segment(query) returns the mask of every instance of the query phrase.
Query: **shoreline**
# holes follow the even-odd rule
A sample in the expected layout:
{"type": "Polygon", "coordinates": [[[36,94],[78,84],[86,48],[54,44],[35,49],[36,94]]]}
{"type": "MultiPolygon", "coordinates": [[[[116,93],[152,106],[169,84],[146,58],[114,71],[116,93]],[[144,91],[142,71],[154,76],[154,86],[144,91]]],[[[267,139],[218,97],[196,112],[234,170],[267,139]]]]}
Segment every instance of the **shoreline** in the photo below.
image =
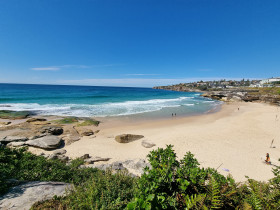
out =
{"type": "MultiPolygon", "coordinates": [[[[245,176],[261,181],[266,181],[273,177],[272,166],[264,164],[261,159],[268,152],[274,163],[278,164],[280,148],[280,141],[278,129],[280,122],[275,120],[275,115],[280,113],[279,108],[267,104],[259,103],[254,103],[236,102],[238,103],[223,104],[220,111],[214,113],[203,115],[154,121],[138,122],[131,123],[123,121],[106,121],[99,126],[100,132],[94,137],[82,137],[82,139],[69,145],[64,146],[69,157],[74,158],[87,154],[104,158],[112,158],[107,163],[132,159],[145,159],[149,152],[160,147],[164,148],[168,144],[172,144],[179,160],[189,151],[195,155],[202,167],[211,167],[217,169],[221,174],[226,175],[230,174],[238,181],[246,181],[245,176]],[[141,145],[142,139],[132,142],[124,144],[120,144],[114,140],[114,136],[126,133],[144,135],[143,139],[152,141],[157,146],[150,148],[145,148],[141,145]],[[275,148],[269,148],[273,138],[275,148]],[[231,172],[225,172],[226,168],[231,172]]],[[[39,154],[40,150],[31,148],[31,151],[39,154]]]]}
{"type": "MultiPolygon", "coordinates": [[[[95,129],[100,131],[94,136],[86,136],[75,142],[69,145],[64,146],[67,152],[66,155],[71,158],[75,158],[87,154],[93,157],[112,158],[107,162],[94,163],[97,165],[132,159],[146,159],[147,154],[151,151],[159,147],[164,148],[169,144],[174,145],[174,149],[177,155],[178,159],[182,159],[185,154],[189,151],[195,155],[202,167],[207,167],[218,168],[218,172],[224,175],[232,175],[236,181],[246,181],[245,176],[261,181],[266,181],[273,177],[272,166],[264,164],[262,157],[269,152],[274,164],[278,164],[280,148],[280,137],[278,130],[280,124],[280,120],[275,118],[275,115],[280,116],[280,112],[279,107],[263,103],[241,102],[222,103],[218,109],[204,114],[189,116],[180,116],[161,119],[138,119],[130,116],[99,118],[94,118],[103,122],[95,129]],[[124,144],[119,143],[115,141],[114,137],[121,134],[131,134],[144,135],[143,139],[124,144]],[[142,140],[149,140],[157,145],[151,148],[146,148],[141,145],[142,140]],[[271,140],[274,139],[274,144],[275,148],[270,148],[271,140]]],[[[50,155],[53,151],[46,151],[41,149],[29,147],[30,151],[36,154],[43,152],[50,155]]]]}

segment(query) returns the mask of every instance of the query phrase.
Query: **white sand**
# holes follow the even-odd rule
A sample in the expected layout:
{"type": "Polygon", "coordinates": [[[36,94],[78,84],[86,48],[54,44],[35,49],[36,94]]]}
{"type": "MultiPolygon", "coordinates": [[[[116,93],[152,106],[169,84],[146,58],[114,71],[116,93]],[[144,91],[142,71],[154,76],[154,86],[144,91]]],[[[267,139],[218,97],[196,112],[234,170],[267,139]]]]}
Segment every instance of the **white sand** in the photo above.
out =
{"type": "Polygon", "coordinates": [[[100,125],[100,131],[95,138],[89,137],[84,137],[79,141],[65,147],[67,151],[67,155],[73,158],[87,153],[93,156],[108,157],[112,158],[111,162],[122,160],[138,158],[145,158],[149,151],[161,147],[165,147],[166,144],[172,144],[178,157],[182,158],[187,151],[191,151],[199,161],[203,167],[211,167],[216,168],[221,167],[217,170],[224,175],[231,174],[238,181],[246,181],[245,174],[251,178],[264,181],[273,177],[271,170],[273,166],[264,164],[260,159],[268,152],[273,160],[280,158],[280,119],[276,120],[276,115],[280,116],[280,110],[275,106],[257,103],[243,103],[224,104],[220,112],[191,117],[173,118],[163,120],[139,122],[128,121],[124,119],[115,120],[108,120],[100,125]],[[144,135],[146,139],[150,140],[158,146],[148,149],[143,147],[140,140],[125,144],[117,143],[112,137],[123,133],[127,133],[144,135]],[[275,148],[269,148],[273,138],[275,148]],[[229,169],[231,172],[225,172],[224,168],[229,169]]]}

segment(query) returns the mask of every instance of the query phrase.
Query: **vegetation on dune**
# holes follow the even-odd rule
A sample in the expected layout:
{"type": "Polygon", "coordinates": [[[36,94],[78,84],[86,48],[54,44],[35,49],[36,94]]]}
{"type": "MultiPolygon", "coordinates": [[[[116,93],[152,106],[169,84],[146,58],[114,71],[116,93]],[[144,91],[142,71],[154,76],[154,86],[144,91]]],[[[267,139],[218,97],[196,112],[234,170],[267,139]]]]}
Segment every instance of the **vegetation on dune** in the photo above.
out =
{"type": "Polygon", "coordinates": [[[14,111],[4,110],[0,110],[0,118],[5,119],[24,119],[30,115],[31,113],[27,111],[14,111]]]}
{"type": "Polygon", "coordinates": [[[260,182],[249,178],[246,183],[236,183],[232,177],[225,177],[212,168],[200,168],[198,162],[190,152],[186,154],[182,160],[178,161],[171,145],[164,149],[160,148],[151,152],[148,157],[152,168],[146,168],[144,174],[139,178],[134,178],[130,176],[125,172],[118,172],[114,174],[110,171],[103,171],[92,169],[80,169],[79,166],[84,161],[80,159],[75,160],[69,165],[58,160],[48,160],[42,157],[36,156],[22,149],[16,150],[5,148],[0,148],[0,192],[3,194],[10,186],[7,180],[13,178],[24,180],[61,181],[73,183],[76,187],[64,197],[55,197],[50,200],[34,204],[32,209],[146,209],[276,209],[280,208],[280,167],[273,168],[274,178],[266,182],[260,182]]]}
{"type": "Polygon", "coordinates": [[[88,119],[83,122],[78,124],[77,126],[92,126],[90,125],[98,126],[100,122],[96,120],[92,119],[88,119]]]}
{"type": "Polygon", "coordinates": [[[280,95],[280,87],[263,87],[261,88],[247,88],[250,90],[258,90],[255,92],[250,92],[250,95],[280,95]]]}

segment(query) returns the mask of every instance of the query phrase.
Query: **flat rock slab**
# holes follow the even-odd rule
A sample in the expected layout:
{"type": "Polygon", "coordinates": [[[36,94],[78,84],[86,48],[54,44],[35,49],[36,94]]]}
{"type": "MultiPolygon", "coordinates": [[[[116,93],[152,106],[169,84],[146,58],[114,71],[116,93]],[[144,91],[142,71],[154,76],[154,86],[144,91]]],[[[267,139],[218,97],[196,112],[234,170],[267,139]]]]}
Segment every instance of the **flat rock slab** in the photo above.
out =
{"type": "Polygon", "coordinates": [[[45,137],[38,138],[34,140],[30,140],[25,143],[26,145],[40,148],[45,149],[55,149],[59,147],[62,141],[61,138],[60,138],[56,136],[43,136],[45,137]]]}
{"type": "Polygon", "coordinates": [[[28,139],[29,138],[18,136],[7,136],[5,137],[1,139],[0,138],[0,142],[5,143],[13,142],[22,141],[20,142],[24,141],[27,141],[28,139]]]}
{"type": "Polygon", "coordinates": [[[27,210],[31,208],[31,207],[35,202],[42,201],[49,199],[56,195],[61,196],[65,194],[66,189],[72,189],[71,184],[69,184],[61,182],[45,182],[33,181],[35,182],[30,182],[11,188],[8,192],[8,193],[1,197],[0,198],[0,209],[19,210],[27,210]]]}
{"type": "Polygon", "coordinates": [[[115,140],[120,143],[128,143],[133,141],[138,140],[144,137],[143,135],[127,134],[121,134],[123,135],[119,135],[115,137],[115,140]]]}

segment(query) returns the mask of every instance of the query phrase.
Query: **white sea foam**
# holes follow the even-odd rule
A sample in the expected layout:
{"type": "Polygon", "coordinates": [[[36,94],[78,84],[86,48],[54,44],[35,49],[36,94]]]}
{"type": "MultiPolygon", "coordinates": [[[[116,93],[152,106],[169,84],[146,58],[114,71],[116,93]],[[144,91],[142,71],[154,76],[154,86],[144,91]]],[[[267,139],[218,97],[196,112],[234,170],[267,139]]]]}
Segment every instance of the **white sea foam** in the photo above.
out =
{"type": "Polygon", "coordinates": [[[157,99],[141,101],[129,101],[113,103],[91,104],[47,104],[41,105],[37,103],[18,103],[4,104],[12,107],[1,107],[2,110],[10,110],[21,111],[25,110],[32,111],[37,114],[46,115],[72,116],[78,116],[82,117],[91,116],[101,116],[99,117],[108,116],[113,116],[128,115],[149,112],[157,111],[161,110],[165,108],[172,108],[177,109],[183,106],[187,106],[191,107],[196,106],[200,106],[201,102],[204,103],[213,103],[216,101],[201,101],[201,97],[198,101],[195,97],[178,97],[180,98],[166,99],[157,99]]]}

